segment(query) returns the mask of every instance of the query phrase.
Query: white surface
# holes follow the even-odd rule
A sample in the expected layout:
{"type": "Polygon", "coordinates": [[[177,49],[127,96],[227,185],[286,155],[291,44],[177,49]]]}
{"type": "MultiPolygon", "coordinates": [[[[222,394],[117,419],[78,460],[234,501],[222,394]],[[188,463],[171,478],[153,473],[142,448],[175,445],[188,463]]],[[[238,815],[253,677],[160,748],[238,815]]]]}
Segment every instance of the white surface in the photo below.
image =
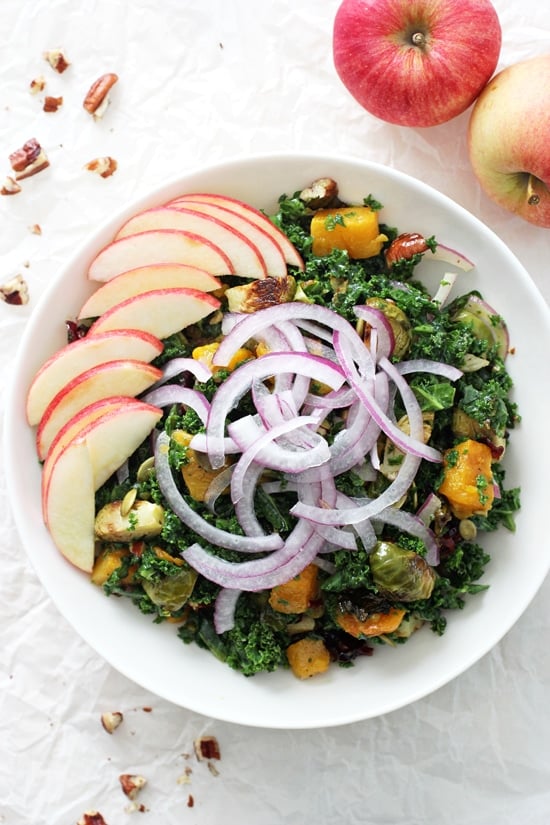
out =
{"type": "MultiPolygon", "coordinates": [[[[547,580],[525,614],[495,649],[455,681],[414,705],[370,721],[326,731],[289,732],[256,730],[214,721],[161,701],[115,672],[79,638],[51,604],[21,548],[1,483],[0,516],[3,529],[0,606],[0,822],[56,825],[75,821],[88,808],[100,809],[108,823],[125,821],[127,800],[120,791],[118,773],[139,771],[150,781],[141,796],[150,822],[253,822],[440,823],[546,823],[550,809],[550,723],[547,711],[550,665],[544,641],[550,627],[545,606],[550,592],[547,580]],[[218,736],[223,754],[217,777],[190,757],[193,739],[205,731],[218,736]],[[98,724],[101,711],[124,710],[125,724],[110,738],[98,724]],[[179,781],[186,766],[193,767],[189,785],[179,781]],[[195,807],[187,808],[188,793],[195,797],[195,807]]],[[[20,196],[0,199],[2,282],[19,271],[28,279],[32,303],[23,308],[0,305],[0,354],[5,382],[28,317],[53,276],[102,219],[165,179],[231,156],[253,152],[292,150],[344,153],[384,163],[421,178],[460,203],[491,227],[518,256],[547,300],[550,296],[546,270],[549,234],[504,213],[482,195],[469,170],[465,144],[466,115],[432,130],[405,130],[375,121],[352,101],[335,76],[330,58],[330,31],[338,2],[264,3],[201,0],[119,3],[19,2],[4,0],[0,25],[3,43],[1,141],[8,174],[7,154],[35,135],[50,154],[51,168],[24,183],[20,196]],[[91,80],[110,69],[121,76],[105,121],[95,124],[80,106],[91,80]],[[57,114],[45,114],[27,89],[30,79],[44,73],[51,95],[64,94],[65,104],[57,114]],[[56,76],[41,59],[43,49],[63,44],[73,65],[63,76],[56,76]],[[81,169],[89,159],[108,153],[120,164],[114,177],[105,181],[81,169]],[[31,235],[28,226],[40,223],[43,236],[31,235]]],[[[535,0],[525,0],[520,9],[510,2],[494,2],[504,27],[501,66],[546,51],[550,29],[546,12],[535,0]]],[[[548,552],[546,537],[540,536],[540,552],[548,552]]]]}

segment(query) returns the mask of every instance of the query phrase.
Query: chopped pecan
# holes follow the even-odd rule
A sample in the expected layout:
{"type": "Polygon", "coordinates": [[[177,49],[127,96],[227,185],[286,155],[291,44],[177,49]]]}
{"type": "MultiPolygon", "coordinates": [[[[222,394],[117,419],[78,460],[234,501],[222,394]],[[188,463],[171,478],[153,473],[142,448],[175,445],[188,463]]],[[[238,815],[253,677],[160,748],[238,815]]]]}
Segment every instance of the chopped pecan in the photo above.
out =
{"type": "Polygon", "coordinates": [[[46,96],[44,102],[43,106],[43,110],[48,113],[57,112],[59,108],[63,105],[63,98],[61,95],[60,97],[46,96]]]}
{"type": "Polygon", "coordinates": [[[299,197],[309,208],[316,209],[336,205],[335,202],[341,203],[338,199],[338,187],[337,182],[330,178],[321,178],[314,181],[306,188],[300,192],[299,197]]]}
{"type": "Polygon", "coordinates": [[[107,733],[111,734],[119,727],[123,720],[123,714],[118,711],[113,712],[106,712],[101,715],[101,722],[103,727],[107,733]]]}
{"type": "Polygon", "coordinates": [[[28,303],[29,297],[28,285],[21,275],[18,274],[11,279],[0,286],[0,299],[11,305],[24,305],[28,303]]]}
{"type": "Polygon", "coordinates": [[[41,92],[45,89],[46,85],[46,79],[41,75],[32,80],[29,85],[31,94],[37,94],[41,92]]]}
{"type": "Polygon", "coordinates": [[[138,794],[145,785],[147,781],[143,776],[130,774],[120,774],[119,779],[122,790],[126,796],[133,800],[135,799],[138,794]]]}
{"type": "Polygon", "coordinates": [[[21,180],[31,176],[41,171],[49,166],[49,162],[45,152],[35,138],[31,138],[19,149],[10,154],[9,158],[11,166],[15,173],[16,180],[21,180]]]}
{"type": "Polygon", "coordinates": [[[93,159],[85,165],[85,168],[90,171],[95,172],[103,178],[107,178],[114,174],[114,173],[118,167],[117,161],[113,158],[108,156],[93,159]]]}
{"type": "Polygon", "coordinates": [[[20,192],[21,188],[14,178],[10,176],[7,176],[0,190],[0,194],[4,196],[14,195],[20,192]]]}
{"type": "Polygon", "coordinates": [[[424,237],[418,233],[403,233],[394,239],[386,251],[385,256],[387,265],[391,266],[399,260],[403,259],[408,260],[416,254],[420,254],[426,251],[428,247],[424,237]]]}
{"type": "Polygon", "coordinates": [[[107,825],[106,821],[103,817],[102,814],[95,810],[90,810],[92,811],[85,812],[79,820],[77,825],[107,825]]]}
{"type": "Polygon", "coordinates": [[[86,110],[96,118],[101,118],[109,104],[109,94],[111,89],[118,80],[118,75],[114,73],[105,73],[96,80],[90,88],[84,100],[83,105],[86,110]]]}
{"type": "Polygon", "coordinates": [[[191,808],[194,807],[194,798],[192,794],[189,794],[188,797],[187,803],[187,807],[191,808]]]}
{"type": "Polygon", "coordinates": [[[55,48],[57,49],[48,50],[43,53],[44,58],[57,73],[63,73],[70,65],[66,58],[62,48],[55,48]]]}
{"type": "Polygon", "coordinates": [[[40,225],[38,224],[34,224],[30,226],[29,227],[29,231],[33,234],[37,235],[41,235],[42,233],[42,229],[40,225]]]}
{"type": "Polygon", "coordinates": [[[196,739],[194,742],[194,748],[196,756],[199,761],[216,759],[217,760],[221,760],[221,755],[218,741],[216,737],[212,736],[204,736],[196,739]]]}

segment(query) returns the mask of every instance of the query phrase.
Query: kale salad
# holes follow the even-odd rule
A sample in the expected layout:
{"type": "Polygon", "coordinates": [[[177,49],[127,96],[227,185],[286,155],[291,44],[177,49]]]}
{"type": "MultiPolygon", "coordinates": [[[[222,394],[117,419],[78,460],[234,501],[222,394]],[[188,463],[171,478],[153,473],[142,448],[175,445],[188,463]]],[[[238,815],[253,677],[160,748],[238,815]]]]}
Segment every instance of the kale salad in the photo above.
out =
{"type": "Polygon", "coordinates": [[[360,205],[341,202],[336,181],[324,179],[297,193],[281,196],[273,222],[296,248],[304,266],[289,266],[287,277],[255,280],[223,275],[218,293],[222,309],[165,340],[163,352],[154,363],[165,376],[143,399],[164,409],[154,433],[96,494],[96,561],[90,578],[111,598],[126,598],[155,622],[170,622],[183,644],[195,643],[246,676],[285,667],[303,679],[374,653],[379,645],[399,647],[420,630],[442,635],[452,614],[489,586],[483,576],[491,561],[481,542],[484,531],[514,530],[514,515],[520,506],[518,489],[507,488],[503,461],[511,430],[520,422],[506,365],[510,346],[505,322],[477,291],[460,291],[460,272],[473,266],[464,257],[432,239],[379,222],[380,203],[369,194],[360,205]],[[450,264],[435,294],[431,294],[414,273],[423,258],[450,264]]]}

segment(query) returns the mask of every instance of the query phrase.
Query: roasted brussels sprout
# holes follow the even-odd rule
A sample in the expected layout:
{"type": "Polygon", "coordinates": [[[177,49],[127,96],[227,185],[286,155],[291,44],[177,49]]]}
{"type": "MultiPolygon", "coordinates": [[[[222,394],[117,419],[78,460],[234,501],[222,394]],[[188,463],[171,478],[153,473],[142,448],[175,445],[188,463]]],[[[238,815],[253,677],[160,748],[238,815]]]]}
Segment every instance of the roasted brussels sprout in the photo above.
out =
{"type": "Polygon", "coordinates": [[[296,290],[296,281],[291,275],[281,278],[268,277],[245,284],[232,287],[226,290],[225,294],[230,312],[236,312],[251,313],[275,305],[293,300],[296,290]]]}
{"type": "Polygon", "coordinates": [[[114,501],[101,508],[96,517],[94,529],[96,537],[101,541],[122,542],[132,542],[136,539],[159,535],[163,528],[164,511],[162,506],[145,500],[135,500],[129,510],[123,507],[123,501],[114,501]]]}
{"type": "Polygon", "coordinates": [[[475,293],[471,293],[466,300],[453,315],[453,320],[470,326],[474,335],[479,339],[486,342],[490,346],[496,346],[498,354],[504,361],[507,355],[509,344],[509,337],[507,328],[504,321],[495,310],[475,293]]]}
{"type": "Polygon", "coordinates": [[[406,602],[430,598],[436,579],[436,573],[421,556],[411,551],[406,550],[395,543],[379,541],[369,558],[373,580],[379,589],[396,600],[406,602]]]}
{"type": "Polygon", "coordinates": [[[407,316],[392,300],[379,297],[371,297],[366,300],[365,304],[383,312],[392,329],[395,341],[393,354],[395,358],[401,359],[405,356],[410,346],[412,337],[410,321],[407,316]]]}
{"type": "Polygon", "coordinates": [[[198,574],[188,564],[180,567],[173,575],[163,577],[153,581],[145,579],[141,582],[144,591],[154,604],[171,612],[179,611],[191,596],[198,574]]]}

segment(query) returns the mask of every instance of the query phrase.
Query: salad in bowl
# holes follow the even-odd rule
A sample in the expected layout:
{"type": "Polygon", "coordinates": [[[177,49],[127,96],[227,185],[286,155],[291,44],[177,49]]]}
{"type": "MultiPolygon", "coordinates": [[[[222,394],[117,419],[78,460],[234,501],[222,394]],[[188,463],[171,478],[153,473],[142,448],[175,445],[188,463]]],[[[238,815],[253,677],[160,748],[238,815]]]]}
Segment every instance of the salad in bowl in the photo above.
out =
{"type": "Polygon", "coordinates": [[[523,346],[530,333],[507,294],[496,288],[496,272],[507,272],[536,316],[538,305],[525,273],[498,239],[464,210],[422,184],[383,167],[341,159],[286,157],[225,163],[165,186],[105,223],[53,285],[31,322],[9,408],[7,449],[13,502],[30,483],[21,477],[9,432],[20,432],[26,466],[34,465],[32,505],[17,523],[35,568],[58,606],[85,639],[122,672],[162,696],[199,712],[241,723],[283,727],[331,725],[386,712],[436,689],[488,651],[526,607],[548,568],[533,546],[532,485],[518,458],[535,431],[529,368],[524,371],[523,346]],[[51,333],[44,355],[31,346],[32,328],[46,320],[51,333]],[[525,549],[520,566],[531,574],[517,577],[517,542],[525,549]]]}

